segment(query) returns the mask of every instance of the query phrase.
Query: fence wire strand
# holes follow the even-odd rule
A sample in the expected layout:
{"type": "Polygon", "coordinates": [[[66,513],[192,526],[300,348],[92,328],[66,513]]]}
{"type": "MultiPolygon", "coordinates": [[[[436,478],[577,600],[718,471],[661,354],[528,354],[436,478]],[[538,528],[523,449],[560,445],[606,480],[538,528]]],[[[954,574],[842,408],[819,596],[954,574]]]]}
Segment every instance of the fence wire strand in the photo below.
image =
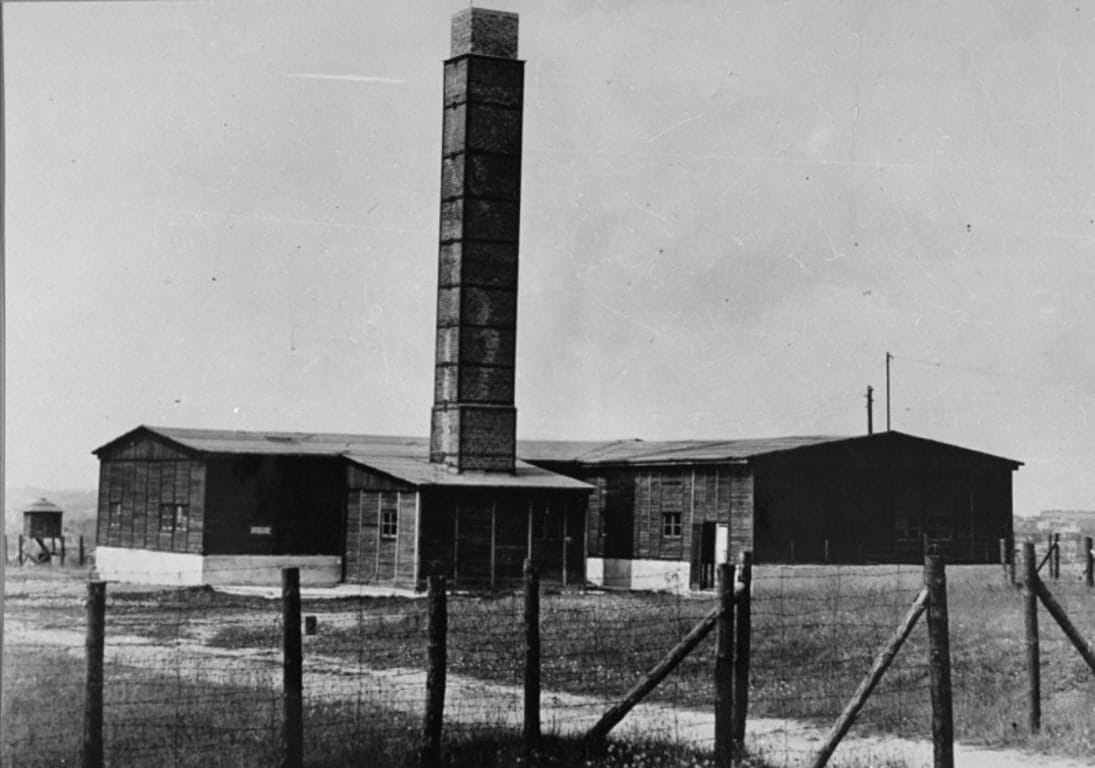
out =
{"type": "MultiPolygon", "coordinates": [[[[269,766],[281,761],[283,610],[277,588],[152,587],[112,582],[107,588],[103,741],[108,766],[269,766]]],[[[917,597],[924,578],[919,566],[766,566],[753,570],[751,655],[747,747],[768,766],[800,765],[811,755],[917,597]]],[[[424,596],[342,588],[302,591],[306,765],[403,764],[420,742],[426,691],[428,606],[424,596]]],[[[959,739],[1085,755],[1095,731],[1093,677],[1048,615],[1040,617],[1045,721],[1069,738],[1051,744],[1023,732],[1025,701],[1022,598],[1000,567],[947,568],[956,729],[959,739]]],[[[652,593],[543,585],[540,601],[541,723],[547,734],[581,736],[717,605],[714,591],[689,591],[662,578],[652,593]]],[[[86,571],[43,567],[9,568],[5,620],[3,729],[0,758],[5,766],[79,765],[85,702],[86,571]]],[[[522,730],[525,670],[525,603],[521,589],[448,595],[446,741],[522,730]]],[[[833,764],[877,759],[880,750],[902,738],[923,743],[931,730],[927,627],[917,626],[866,705],[833,764]]],[[[709,755],[714,744],[714,631],[612,732],[617,739],[668,741],[709,755]]],[[[1083,583],[1084,558],[1062,558],[1061,577],[1044,581],[1086,639],[1095,640],[1095,596],[1083,583]]],[[[257,580],[263,573],[238,572],[239,581],[257,580]]]]}

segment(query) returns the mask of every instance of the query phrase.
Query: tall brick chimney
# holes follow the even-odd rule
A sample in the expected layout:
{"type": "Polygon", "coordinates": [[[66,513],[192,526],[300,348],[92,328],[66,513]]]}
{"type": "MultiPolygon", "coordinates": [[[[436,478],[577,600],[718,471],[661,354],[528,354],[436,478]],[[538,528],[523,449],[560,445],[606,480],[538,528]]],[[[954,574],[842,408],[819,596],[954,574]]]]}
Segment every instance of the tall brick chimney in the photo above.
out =
{"type": "Polygon", "coordinates": [[[516,14],[469,7],[452,17],[451,58],[444,64],[444,83],[439,272],[434,406],[432,411],[430,460],[457,470],[514,471],[516,420],[514,381],[524,62],[517,59],[518,19],[516,14]]]}

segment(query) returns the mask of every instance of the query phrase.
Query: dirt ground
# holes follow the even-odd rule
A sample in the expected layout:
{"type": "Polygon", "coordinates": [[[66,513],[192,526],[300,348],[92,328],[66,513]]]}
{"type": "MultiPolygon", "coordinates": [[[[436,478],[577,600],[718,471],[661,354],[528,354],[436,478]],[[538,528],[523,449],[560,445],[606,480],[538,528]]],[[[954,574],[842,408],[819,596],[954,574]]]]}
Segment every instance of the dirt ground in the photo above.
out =
{"type": "MultiPolygon", "coordinates": [[[[107,645],[107,662],[136,668],[180,671],[193,681],[217,683],[245,678],[248,683],[279,687],[282,673],[278,649],[231,648],[207,646],[205,640],[229,621],[245,621],[248,614],[222,615],[189,616],[187,631],[168,644],[139,634],[112,634],[107,645]]],[[[30,572],[8,578],[5,644],[62,648],[78,657],[84,653],[85,636],[81,625],[62,627],[48,617],[80,614],[87,584],[68,573],[30,572]]],[[[309,652],[305,638],[305,697],[316,701],[371,700],[393,710],[416,714],[424,711],[425,671],[406,667],[372,669],[359,663],[348,667],[344,659],[309,652]]],[[[521,726],[522,689],[449,673],[446,692],[446,720],[459,723],[521,726]]],[[[714,739],[714,718],[712,712],[644,702],[631,711],[614,735],[656,736],[709,748],[714,739]]],[[[798,766],[808,764],[825,737],[824,730],[800,721],[755,717],[748,722],[748,749],[775,765],[798,766]]],[[[931,741],[858,735],[853,728],[829,763],[833,766],[869,766],[900,761],[912,768],[932,765],[931,741]]],[[[542,720],[545,732],[580,733],[588,729],[613,702],[603,698],[545,690],[542,695],[542,720]]],[[[984,749],[957,744],[955,750],[956,764],[965,768],[1079,768],[1090,763],[1011,750],[984,749]]],[[[324,613],[323,622],[352,622],[361,618],[355,614],[324,613]]],[[[126,591],[139,605],[142,588],[126,587],[126,591]]],[[[157,588],[145,588],[154,603],[157,588]]]]}

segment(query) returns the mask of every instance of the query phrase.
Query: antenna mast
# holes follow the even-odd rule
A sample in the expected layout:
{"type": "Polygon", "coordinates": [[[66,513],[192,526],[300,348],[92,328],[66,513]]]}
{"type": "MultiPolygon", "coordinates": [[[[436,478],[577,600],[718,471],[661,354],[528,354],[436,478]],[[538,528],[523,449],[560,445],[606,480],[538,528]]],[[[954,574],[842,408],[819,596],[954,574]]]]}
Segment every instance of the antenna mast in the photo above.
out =
{"type": "Polygon", "coordinates": [[[893,359],[893,355],[887,351],[885,357],[886,379],[886,431],[891,431],[891,401],[890,378],[890,363],[893,359]]]}

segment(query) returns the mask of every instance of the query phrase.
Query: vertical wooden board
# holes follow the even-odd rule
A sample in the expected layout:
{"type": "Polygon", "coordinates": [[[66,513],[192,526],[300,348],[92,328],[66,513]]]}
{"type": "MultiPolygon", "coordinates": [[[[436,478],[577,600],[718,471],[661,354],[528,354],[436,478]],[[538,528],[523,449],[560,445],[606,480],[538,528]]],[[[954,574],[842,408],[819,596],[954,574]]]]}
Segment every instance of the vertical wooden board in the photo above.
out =
{"type": "Polygon", "coordinates": [[[99,469],[99,479],[97,509],[95,543],[106,545],[107,519],[109,513],[110,475],[108,462],[101,461],[99,469]]]}
{"type": "Polygon", "coordinates": [[[416,569],[417,521],[417,493],[399,493],[398,508],[397,557],[395,575],[396,584],[411,586],[414,582],[416,569]]]}
{"type": "Polygon", "coordinates": [[[165,462],[157,461],[149,464],[147,493],[148,505],[148,513],[145,518],[142,539],[146,548],[155,548],[157,544],[157,524],[161,494],[163,466],[165,462]]]}
{"type": "Polygon", "coordinates": [[[458,543],[459,561],[458,565],[460,585],[470,587],[484,587],[489,585],[490,578],[491,536],[491,501],[481,498],[469,498],[461,501],[460,509],[458,543]]]}
{"type": "MultiPolygon", "coordinates": [[[[500,495],[496,503],[495,526],[495,550],[496,582],[501,586],[516,583],[522,576],[523,562],[527,553],[527,526],[529,501],[526,496],[518,494],[500,495]]],[[[575,540],[580,543],[583,528],[579,528],[575,540]]]]}
{"type": "Polygon", "coordinates": [[[378,564],[379,526],[380,492],[374,491],[362,492],[361,515],[361,557],[362,569],[360,575],[361,580],[366,583],[376,582],[379,577],[378,564]]]}
{"type": "Polygon", "coordinates": [[[186,551],[192,553],[200,553],[202,550],[205,526],[206,466],[204,462],[193,461],[190,466],[190,506],[188,520],[188,531],[186,547],[186,551]]]}
{"type": "Polygon", "coordinates": [[[109,490],[107,520],[108,526],[104,542],[107,546],[120,546],[121,541],[120,532],[120,516],[117,520],[109,514],[109,504],[120,503],[123,497],[123,477],[122,462],[112,461],[109,465],[109,490]]]}
{"type": "Polygon", "coordinates": [[[725,467],[718,473],[716,491],[718,499],[717,522],[727,524],[731,523],[733,502],[731,488],[732,482],[731,477],[734,467],[725,467]]]}
{"type": "Polygon", "coordinates": [[[650,550],[650,519],[655,505],[653,497],[655,486],[652,471],[640,474],[636,498],[636,516],[635,557],[648,557],[650,550]]]}
{"type": "Polygon", "coordinates": [[[731,556],[736,559],[742,551],[753,551],[754,527],[753,503],[754,499],[752,473],[746,468],[734,468],[731,478],[731,511],[730,528],[731,556]]]}
{"type": "Polygon", "coordinates": [[[131,520],[132,531],[131,536],[133,546],[137,548],[143,548],[147,547],[145,533],[151,503],[148,497],[148,481],[151,462],[141,461],[135,464],[134,489],[134,514],[131,520]]]}
{"type": "Polygon", "coordinates": [[[174,497],[175,502],[185,504],[189,502],[189,472],[190,462],[184,461],[176,462],[174,497]]]}
{"type": "Polygon", "coordinates": [[[135,491],[137,462],[128,461],[123,464],[123,494],[122,515],[120,537],[122,547],[133,548],[133,520],[135,511],[136,495],[135,491]]]}
{"type": "Polygon", "coordinates": [[[360,530],[359,512],[358,505],[361,491],[349,490],[346,493],[346,501],[344,507],[345,520],[344,525],[344,544],[343,551],[345,579],[350,582],[356,581],[356,573],[359,566],[358,538],[360,530]]]}

